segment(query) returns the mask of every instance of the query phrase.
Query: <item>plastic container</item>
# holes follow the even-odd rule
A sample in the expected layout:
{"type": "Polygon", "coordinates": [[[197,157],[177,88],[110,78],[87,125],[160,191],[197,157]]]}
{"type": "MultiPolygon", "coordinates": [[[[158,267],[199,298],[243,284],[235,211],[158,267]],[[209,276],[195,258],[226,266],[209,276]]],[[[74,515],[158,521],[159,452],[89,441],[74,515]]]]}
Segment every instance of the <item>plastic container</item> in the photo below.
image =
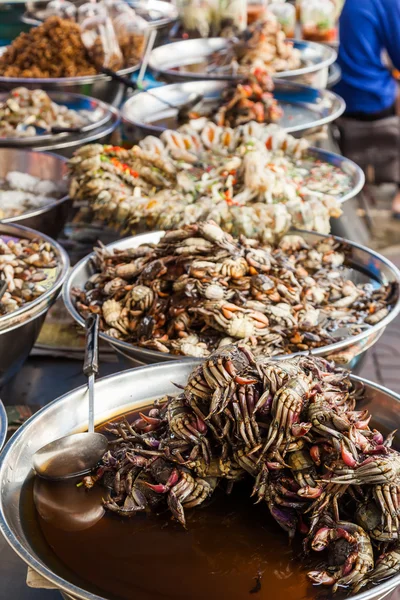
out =
{"type": "Polygon", "coordinates": [[[265,12],[268,4],[268,0],[248,0],[247,5],[247,22],[249,25],[260,19],[262,19],[265,12]]]}
{"type": "Polygon", "coordinates": [[[303,39],[318,42],[329,43],[333,42],[337,39],[336,10],[334,3],[329,0],[303,0],[301,7],[301,19],[303,39]]]}
{"type": "Polygon", "coordinates": [[[199,38],[198,37],[204,38],[221,36],[230,37],[246,29],[247,23],[247,4],[246,0],[176,0],[179,16],[185,37],[199,38]]]}
{"type": "Polygon", "coordinates": [[[104,3],[106,7],[113,24],[119,46],[122,52],[124,59],[124,65],[128,67],[138,64],[143,56],[146,38],[149,30],[149,23],[144,19],[136,14],[135,10],[129,6],[126,2],[119,0],[105,0],[104,3]]]}
{"type": "Polygon", "coordinates": [[[122,53],[118,43],[117,38],[112,21],[104,5],[100,5],[91,3],[84,3],[78,10],[77,17],[82,33],[82,40],[95,65],[99,68],[104,67],[117,71],[122,68],[124,63],[122,53]]]}
{"type": "Polygon", "coordinates": [[[274,2],[269,6],[269,10],[275,15],[283,30],[285,34],[288,38],[295,38],[296,18],[296,10],[294,5],[283,2],[274,2]]]}

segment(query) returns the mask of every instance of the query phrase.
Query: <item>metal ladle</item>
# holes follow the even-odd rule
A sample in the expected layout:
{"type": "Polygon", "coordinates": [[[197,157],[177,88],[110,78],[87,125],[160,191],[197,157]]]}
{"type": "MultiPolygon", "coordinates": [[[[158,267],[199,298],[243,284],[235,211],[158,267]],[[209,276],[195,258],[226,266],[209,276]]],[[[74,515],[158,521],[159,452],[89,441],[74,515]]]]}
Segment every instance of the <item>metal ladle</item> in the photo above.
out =
{"type": "Polygon", "coordinates": [[[33,466],[37,474],[45,479],[58,480],[70,478],[90,472],[100,460],[106,451],[108,446],[107,438],[102,434],[94,432],[94,389],[95,375],[99,372],[98,359],[98,337],[99,315],[90,315],[86,322],[86,348],[83,372],[88,378],[89,414],[88,432],[69,435],[54,441],[37,450],[33,456],[33,466]]]}

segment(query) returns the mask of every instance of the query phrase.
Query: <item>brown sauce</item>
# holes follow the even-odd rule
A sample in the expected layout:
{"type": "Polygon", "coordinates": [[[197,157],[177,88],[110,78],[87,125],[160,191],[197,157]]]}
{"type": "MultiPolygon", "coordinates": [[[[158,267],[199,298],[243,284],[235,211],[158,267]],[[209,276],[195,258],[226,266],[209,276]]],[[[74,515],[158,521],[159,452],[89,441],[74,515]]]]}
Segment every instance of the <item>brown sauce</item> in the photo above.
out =
{"type": "MultiPolygon", "coordinates": [[[[319,596],[322,590],[313,588],[307,579],[306,572],[316,566],[302,557],[301,538],[289,547],[287,536],[272,519],[265,503],[255,505],[250,497],[251,481],[237,484],[230,495],[218,488],[208,503],[186,512],[187,531],[172,519],[168,511],[158,515],[139,513],[133,518],[124,518],[107,513],[92,526],[85,529],[64,525],[75,510],[66,507],[67,516],[63,520],[56,514],[50,519],[41,505],[40,510],[45,519],[35,509],[33,500],[34,488],[41,485],[40,480],[31,478],[24,487],[21,508],[25,532],[35,550],[54,571],[77,585],[106,598],[118,600],[220,600],[269,599],[302,600],[319,596]]],[[[100,488],[87,492],[70,481],[59,484],[46,484],[56,487],[45,502],[46,506],[68,496],[77,500],[78,514],[83,505],[88,514],[95,513],[104,489],[100,488]],[[87,498],[94,492],[98,495],[93,497],[93,511],[87,498]]],[[[321,554],[317,558],[321,565],[321,554]]]]}

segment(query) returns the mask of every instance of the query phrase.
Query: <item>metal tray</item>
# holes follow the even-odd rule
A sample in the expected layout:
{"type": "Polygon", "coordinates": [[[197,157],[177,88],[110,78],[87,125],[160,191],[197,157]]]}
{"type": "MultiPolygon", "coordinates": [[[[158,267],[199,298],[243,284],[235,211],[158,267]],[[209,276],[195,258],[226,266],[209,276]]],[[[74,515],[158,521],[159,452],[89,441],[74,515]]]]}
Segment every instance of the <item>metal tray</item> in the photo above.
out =
{"type": "MultiPolygon", "coordinates": [[[[223,90],[229,86],[229,81],[200,81],[170,84],[153,89],[151,95],[141,92],[134,95],[126,101],[121,110],[124,136],[127,140],[138,139],[147,135],[160,135],[164,129],[176,129],[178,125],[176,118],[178,111],[166,105],[161,99],[178,107],[186,102],[193,93],[204,94],[204,109],[217,106],[223,90]]],[[[284,111],[283,117],[276,123],[290,133],[304,135],[318,129],[340,117],[345,109],[345,103],[339,96],[327,90],[319,90],[288,81],[277,79],[275,83],[274,96],[284,111]]]]}
{"type": "MultiPolygon", "coordinates": [[[[65,594],[65,598],[79,598],[85,600],[105,600],[86,584],[82,584],[63,566],[57,567],[30,542],[24,529],[20,513],[21,490],[26,479],[32,476],[32,457],[34,452],[50,440],[87,429],[87,385],[66,394],[50,403],[22,425],[5,447],[0,457],[0,529],[13,550],[31,567],[65,594]]],[[[175,395],[177,391],[173,383],[185,385],[189,374],[198,363],[194,361],[177,361],[172,364],[155,365],[123,372],[96,381],[96,423],[99,424],[117,416],[149,405],[155,398],[168,394],[175,395]]],[[[352,375],[353,382],[363,382],[366,394],[361,407],[371,411],[379,428],[390,430],[400,425],[399,416],[400,396],[381,386],[352,375]]],[[[351,600],[375,600],[382,598],[400,584],[400,574],[364,592],[351,596],[351,600]]]]}
{"type": "MultiPolygon", "coordinates": [[[[80,134],[62,133],[55,134],[49,133],[44,133],[29,137],[0,137],[0,146],[26,146],[33,147],[37,144],[48,143],[50,144],[61,139],[70,137],[73,135],[82,135],[93,131],[109,122],[113,116],[113,110],[111,106],[97,99],[78,94],[60,91],[47,93],[51,100],[57,104],[66,106],[70,109],[77,111],[83,111],[87,112],[90,120],[86,125],[82,126],[80,134]]],[[[0,103],[4,102],[10,94],[7,93],[0,93],[0,103]]]]}
{"type": "MultiPolygon", "coordinates": [[[[183,40],[153,49],[150,56],[149,66],[156,75],[164,78],[168,81],[211,80],[234,80],[239,78],[235,75],[216,72],[206,73],[205,69],[210,57],[213,53],[226,50],[229,44],[228,40],[224,38],[210,38],[206,39],[197,39],[183,40]]],[[[294,70],[275,73],[274,78],[303,78],[328,68],[337,59],[337,53],[331,48],[325,45],[299,40],[289,40],[294,42],[294,47],[300,50],[304,66],[294,70]]]]}
{"type": "MultiPolygon", "coordinates": [[[[357,345],[359,355],[376,342],[381,332],[397,315],[400,311],[400,271],[388,259],[361,245],[333,236],[337,240],[351,246],[352,252],[348,259],[348,278],[356,283],[363,282],[380,283],[395,282],[398,287],[397,301],[392,310],[382,321],[359,334],[326,346],[314,349],[309,352],[303,352],[287,355],[279,355],[279,359],[291,357],[298,354],[308,354],[333,357],[337,352],[341,355],[352,346],[357,345]]],[[[175,361],[183,358],[171,354],[140,347],[111,337],[104,333],[100,333],[100,337],[109,343],[128,360],[137,365],[168,361],[175,361]]],[[[71,290],[75,287],[82,288],[93,273],[92,260],[94,253],[79,262],[72,270],[63,288],[63,298],[66,306],[71,315],[80,325],[84,327],[84,320],[77,310],[72,300],[71,290]]],[[[143,244],[158,243],[164,232],[159,231],[131,237],[106,246],[110,249],[123,249],[137,247],[143,244]]],[[[332,237],[311,232],[301,231],[301,235],[308,241],[313,242],[319,239],[332,237]]]]}

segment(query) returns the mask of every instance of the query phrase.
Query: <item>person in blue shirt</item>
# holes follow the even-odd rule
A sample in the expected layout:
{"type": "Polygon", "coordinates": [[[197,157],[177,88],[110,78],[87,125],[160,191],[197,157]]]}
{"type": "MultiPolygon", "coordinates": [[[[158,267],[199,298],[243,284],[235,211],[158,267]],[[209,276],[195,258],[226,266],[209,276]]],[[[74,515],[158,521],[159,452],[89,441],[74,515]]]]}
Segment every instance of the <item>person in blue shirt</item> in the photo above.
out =
{"type": "MultiPolygon", "coordinates": [[[[396,100],[398,87],[388,63],[384,58],[385,53],[396,70],[400,70],[400,0],[346,0],[339,22],[340,43],[338,61],[342,71],[342,79],[335,87],[334,91],[344,98],[346,105],[346,111],[339,126],[348,142],[347,146],[357,148],[357,131],[361,134],[360,142],[361,146],[370,140],[371,144],[376,144],[371,157],[377,159],[380,166],[376,170],[379,178],[380,168],[393,183],[400,184],[400,149],[398,136],[399,122],[396,118],[396,100]],[[385,152],[390,153],[390,158],[385,159],[385,152]],[[389,135],[385,138],[385,126],[389,135]]],[[[400,218],[400,191],[394,199],[392,207],[394,216],[400,218]]],[[[342,149],[346,155],[346,143],[342,149]]]]}

